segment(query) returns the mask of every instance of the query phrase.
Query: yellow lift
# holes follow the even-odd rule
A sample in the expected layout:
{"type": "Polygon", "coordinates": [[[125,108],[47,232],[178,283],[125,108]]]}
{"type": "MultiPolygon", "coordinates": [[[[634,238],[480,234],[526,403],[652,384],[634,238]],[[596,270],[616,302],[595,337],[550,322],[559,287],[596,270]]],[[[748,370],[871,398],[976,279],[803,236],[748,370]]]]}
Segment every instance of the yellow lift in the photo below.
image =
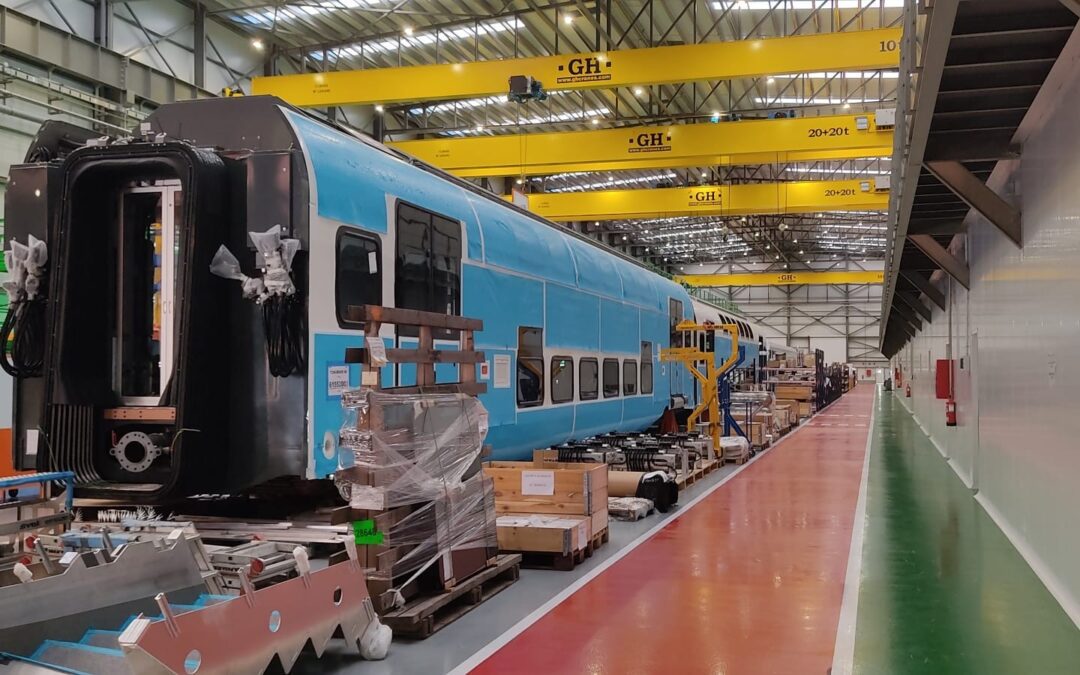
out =
{"type": "Polygon", "coordinates": [[[841,181],[816,181],[652,189],[615,190],[583,192],[541,193],[527,195],[529,210],[552,221],[598,221],[704,215],[736,216],[760,214],[772,215],[829,211],[887,211],[889,191],[877,191],[873,180],[845,180],[841,181]]]}
{"type": "Polygon", "coordinates": [[[661,348],[660,361],[682,363],[701,385],[701,401],[691,413],[687,422],[687,432],[693,432],[696,428],[697,421],[707,409],[709,413],[709,433],[713,440],[715,452],[721,453],[720,441],[724,420],[721,416],[720,401],[721,378],[738,362],[738,327],[734,324],[697,324],[692,321],[685,320],[678,323],[675,328],[691,346],[683,347],[661,348]],[[715,352],[700,350],[695,337],[696,332],[716,332],[725,331],[731,338],[731,353],[723,364],[717,366],[714,358],[715,352]],[[701,372],[698,363],[705,362],[705,373],[701,372]]]}
{"type": "Polygon", "coordinates": [[[390,145],[422,160],[463,177],[538,175],[566,172],[624,170],[722,165],[742,165],[807,161],[841,160],[892,155],[893,146],[892,129],[877,129],[872,114],[803,118],[621,128],[572,132],[423,139],[394,142],[390,145]]]}
{"type": "Polygon", "coordinates": [[[528,75],[540,81],[547,90],[575,90],[744,78],[793,73],[898,68],[901,28],[881,29],[738,41],[488,61],[298,74],[252,78],[252,93],[278,96],[298,107],[315,107],[396,103],[478,97],[507,94],[509,76],[528,75]]]}
{"type": "Polygon", "coordinates": [[[716,274],[699,274],[681,275],[674,277],[677,282],[697,287],[756,286],[809,285],[835,285],[882,284],[884,280],[884,271],[793,271],[758,273],[716,274]]]}

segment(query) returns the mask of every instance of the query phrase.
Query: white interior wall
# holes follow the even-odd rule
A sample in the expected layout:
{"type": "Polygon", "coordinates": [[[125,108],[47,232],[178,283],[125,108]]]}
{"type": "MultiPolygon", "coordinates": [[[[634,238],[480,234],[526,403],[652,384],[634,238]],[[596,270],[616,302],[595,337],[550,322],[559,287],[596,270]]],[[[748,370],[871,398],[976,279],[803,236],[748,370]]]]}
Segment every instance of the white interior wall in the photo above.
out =
{"type": "Polygon", "coordinates": [[[1014,175],[1013,188],[1023,211],[1023,249],[1017,247],[990,224],[979,219],[966,236],[972,283],[968,293],[954,283],[949,295],[954,358],[964,358],[965,368],[957,371],[958,427],[944,425],[944,402],[934,399],[933,359],[944,358],[950,314],[934,309],[934,319],[897,357],[911,381],[915,416],[936,442],[965,483],[977,490],[976,497],[1003,529],[1076,623],[1080,624],[1080,538],[1076,534],[1074,514],[1080,511],[1080,420],[1074,409],[1080,397],[1080,301],[1080,229],[1075,225],[1080,218],[1080,160],[1075,153],[1076,139],[1080,137],[1080,73],[1073,72],[1067,85],[1058,92],[1042,126],[1027,141],[1014,175]]]}

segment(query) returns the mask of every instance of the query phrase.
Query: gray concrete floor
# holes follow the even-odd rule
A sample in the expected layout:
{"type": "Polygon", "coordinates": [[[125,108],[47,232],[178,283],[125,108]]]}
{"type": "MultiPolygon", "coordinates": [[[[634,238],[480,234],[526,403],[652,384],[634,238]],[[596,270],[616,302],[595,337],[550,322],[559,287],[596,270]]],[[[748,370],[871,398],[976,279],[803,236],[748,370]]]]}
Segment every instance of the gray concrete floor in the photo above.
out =
{"type": "MultiPolygon", "coordinates": [[[[656,513],[636,522],[610,521],[610,541],[583,563],[570,572],[523,569],[519,581],[488,600],[429,638],[420,641],[395,639],[386,660],[379,662],[364,662],[354,653],[349,652],[340,640],[333,641],[321,660],[305,654],[291,672],[306,675],[330,673],[375,675],[428,674],[434,675],[448,672],[463,662],[578,579],[606,561],[658,523],[670,518],[679,512],[681,505],[665,514],[656,513]]],[[[685,505],[738,467],[726,465],[680,493],[680,504],[685,505]]]]}

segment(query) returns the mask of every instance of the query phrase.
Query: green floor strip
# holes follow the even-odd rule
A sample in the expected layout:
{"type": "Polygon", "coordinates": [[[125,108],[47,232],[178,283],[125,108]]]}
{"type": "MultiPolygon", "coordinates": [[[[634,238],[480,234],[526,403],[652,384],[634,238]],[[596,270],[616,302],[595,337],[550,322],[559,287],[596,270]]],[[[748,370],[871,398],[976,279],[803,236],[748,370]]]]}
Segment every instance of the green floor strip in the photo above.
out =
{"type": "Polygon", "coordinates": [[[867,527],[865,535],[856,632],[854,672],[858,675],[955,674],[1080,674],[1080,632],[963,484],[893,394],[886,393],[878,398],[867,492],[867,527]]]}

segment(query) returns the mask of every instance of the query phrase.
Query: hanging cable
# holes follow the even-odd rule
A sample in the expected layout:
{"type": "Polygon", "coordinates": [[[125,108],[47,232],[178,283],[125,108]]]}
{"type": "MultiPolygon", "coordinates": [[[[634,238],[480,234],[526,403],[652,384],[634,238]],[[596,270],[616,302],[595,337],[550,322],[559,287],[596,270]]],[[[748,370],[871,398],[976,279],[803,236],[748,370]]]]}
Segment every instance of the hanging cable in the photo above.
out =
{"type": "Polygon", "coordinates": [[[42,374],[44,361],[46,321],[45,268],[47,260],[47,250],[44,242],[31,235],[26,245],[12,240],[10,249],[5,252],[5,263],[12,279],[2,284],[10,299],[8,313],[0,329],[0,367],[14,378],[38,377],[42,374]]]}

